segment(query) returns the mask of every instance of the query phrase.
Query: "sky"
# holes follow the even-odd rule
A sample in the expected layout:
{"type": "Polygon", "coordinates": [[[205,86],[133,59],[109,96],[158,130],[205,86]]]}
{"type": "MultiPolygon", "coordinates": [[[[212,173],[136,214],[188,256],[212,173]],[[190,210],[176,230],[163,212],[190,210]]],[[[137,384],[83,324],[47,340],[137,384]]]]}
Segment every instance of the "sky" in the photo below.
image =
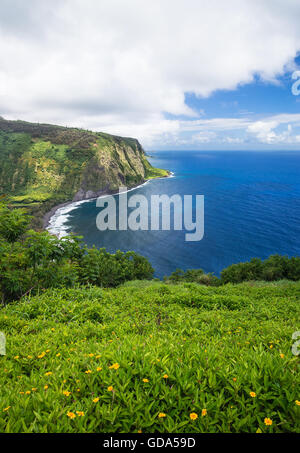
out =
{"type": "Polygon", "coordinates": [[[179,0],[0,0],[0,115],[7,119],[18,119],[72,126],[138,138],[146,150],[222,149],[245,150],[300,150],[300,0],[179,0]]]}

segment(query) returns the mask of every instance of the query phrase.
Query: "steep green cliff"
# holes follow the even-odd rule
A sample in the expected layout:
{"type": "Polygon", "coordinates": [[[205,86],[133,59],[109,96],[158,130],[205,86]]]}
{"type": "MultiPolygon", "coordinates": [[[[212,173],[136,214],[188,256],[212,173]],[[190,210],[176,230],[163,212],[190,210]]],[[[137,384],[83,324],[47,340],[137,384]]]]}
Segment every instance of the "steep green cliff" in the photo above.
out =
{"type": "Polygon", "coordinates": [[[153,168],[147,160],[144,151],[137,140],[130,138],[125,138],[75,128],[71,128],[42,124],[36,124],[19,121],[7,121],[0,117],[0,194],[6,194],[12,204],[29,207],[31,212],[39,219],[55,205],[69,201],[76,201],[96,197],[102,194],[116,192],[120,186],[132,187],[141,183],[150,178],[168,176],[168,171],[153,168]]]}

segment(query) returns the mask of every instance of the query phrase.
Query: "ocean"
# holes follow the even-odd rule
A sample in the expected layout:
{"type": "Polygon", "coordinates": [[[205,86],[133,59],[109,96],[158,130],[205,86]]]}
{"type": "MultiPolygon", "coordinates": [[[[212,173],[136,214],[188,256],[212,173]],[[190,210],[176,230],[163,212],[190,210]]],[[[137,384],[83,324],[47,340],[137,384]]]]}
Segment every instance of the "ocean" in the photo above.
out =
{"type": "Polygon", "coordinates": [[[205,203],[204,238],[198,242],[186,242],[185,237],[186,231],[113,231],[100,232],[96,226],[96,217],[100,211],[95,200],[77,203],[62,209],[51,219],[50,232],[73,232],[82,236],[87,246],[105,247],[109,252],[133,250],[149,259],[155,270],[155,276],[160,278],[173,272],[178,268],[185,270],[199,268],[219,276],[222,269],[232,264],[247,261],[254,257],[266,258],[272,254],[300,256],[300,152],[236,152],[220,151],[216,152],[188,151],[162,151],[151,153],[150,162],[156,167],[168,169],[174,173],[173,177],[151,181],[127,194],[144,194],[149,200],[151,195],[204,195],[205,203]]]}

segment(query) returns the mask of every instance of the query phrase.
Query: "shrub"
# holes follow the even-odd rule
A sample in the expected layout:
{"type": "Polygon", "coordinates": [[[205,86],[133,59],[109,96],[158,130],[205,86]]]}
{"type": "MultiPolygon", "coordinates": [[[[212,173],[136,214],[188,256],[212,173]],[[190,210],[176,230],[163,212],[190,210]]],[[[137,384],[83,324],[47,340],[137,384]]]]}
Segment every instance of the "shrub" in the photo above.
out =
{"type": "Polygon", "coordinates": [[[25,209],[15,209],[11,210],[4,203],[0,203],[0,237],[4,238],[7,242],[12,242],[16,241],[19,237],[23,235],[27,229],[31,219],[31,217],[27,215],[25,209]]]}
{"type": "Polygon", "coordinates": [[[104,249],[98,250],[94,248],[89,250],[83,245],[81,238],[73,235],[60,239],[45,232],[36,232],[28,229],[30,219],[26,215],[25,211],[21,210],[10,211],[4,204],[0,210],[0,293],[3,304],[20,298],[27,293],[35,293],[46,288],[59,287],[72,287],[79,284],[107,287],[115,287],[126,281],[144,279],[151,279],[154,271],[147,259],[132,252],[123,253],[119,251],[114,254],[110,254],[104,249]]]}
{"type": "Polygon", "coordinates": [[[99,250],[94,247],[93,249],[87,250],[81,261],[80,270],[80,278],[83,284],[91,284],[106,287],[115,287],[127,281],[134,280],[138,280],[151,279],[154,271],[147,259],[132,252],[125,253],[118,251],[113,255],[108,253],[104,248],[99,250]]]}
{"type": "Polygon", "coordinates": [[[300,279],[300,258],[296,257],[290,258],[286,256],[274,255],[263,261],[257,258],[253,259],[249,262],[236,264],[230,266],[222,271],[221,276],[221,280],[223,284],[230,283],[240,283],[244,281],[259,280],[272,281],[276,281],[284,279],[293,280],[295,281],[300,279]]]}
{"type": "Polygon", "coordinates": [[[205,274],[202,269],[192,269],[185,272],[181,269],[177,269],[176,271],[172,273],[169,277],[164,277],[164,281],[170,283],[180,283],[184,282],[191,283],[196,283],[208,286],[218,286],[220,283],[218,278],[212,274],[205,274]]]}

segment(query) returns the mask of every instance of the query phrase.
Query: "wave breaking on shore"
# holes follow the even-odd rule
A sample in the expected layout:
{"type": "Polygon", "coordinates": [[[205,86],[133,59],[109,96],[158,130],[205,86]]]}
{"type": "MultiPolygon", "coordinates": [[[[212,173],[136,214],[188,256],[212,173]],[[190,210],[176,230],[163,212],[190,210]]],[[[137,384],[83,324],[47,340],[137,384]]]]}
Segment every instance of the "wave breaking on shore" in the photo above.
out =
{"type": "MultiPolygon", "coordinates": [[[[80,201],[67,203],[63,205],[53,208],[53,212],[49,218],[45,227],[48,232],[60,238],[64,237],[71,233],[71,226],[67,224],[70,218],[70,213],[77,209],[81,204],[94,201],[100,198],[105,198],[109,196],[118,196],[119,192],[108,194],[104,194],[99,197],[95,198],[85,199],[80,201]]],[[[141,184],[135,187],[131,188],[126,191],[127,193],[136,190],[152,181],[154,181],[163,178],[157,178],[148,180],[141,184]]],[[[174,172],[170,172],[169,179],[175,176],[174,172]]]]}

